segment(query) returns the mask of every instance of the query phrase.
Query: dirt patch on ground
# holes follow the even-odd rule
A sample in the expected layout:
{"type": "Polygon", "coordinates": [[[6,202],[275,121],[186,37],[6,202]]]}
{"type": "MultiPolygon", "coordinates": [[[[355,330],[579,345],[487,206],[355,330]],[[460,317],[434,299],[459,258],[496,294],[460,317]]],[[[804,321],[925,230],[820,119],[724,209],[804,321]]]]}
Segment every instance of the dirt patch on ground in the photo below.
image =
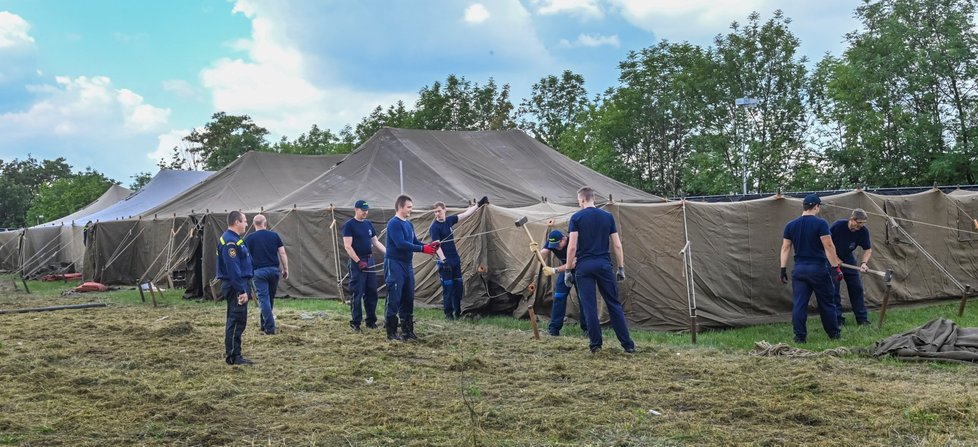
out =
{"type": "MultiPolygon", "coordinates": [[[[352,334],[347,325],[348,315],[331,311],[320,318],[304,319],[300,311],[280,310],[278,336],[258,335],[258,312],[251,308],[243,352],[258,363],[253,367],[230,367],[223,362],[224,308],[205,304],[154,308],[143,305],[114,304],[102,309],[0,315],[0,443],[59,445],[212,445],[217,444],[439,446],[478,445],[947,445],[974,445],[978,440],[978,376],[973,368],[883,362],[858,357],[766,358],[712,349],[640,344],[636,355],[625,354],[611,338],[597,355],[588,354],[586,340],[575,336],[532,340],[528,332],[465,322],[417,321],[418,342],[388,344],[381,329],[352,334]]],[[[2,295],[0,309],[91,301],[91,297],[29,299],[2,295]]]]}

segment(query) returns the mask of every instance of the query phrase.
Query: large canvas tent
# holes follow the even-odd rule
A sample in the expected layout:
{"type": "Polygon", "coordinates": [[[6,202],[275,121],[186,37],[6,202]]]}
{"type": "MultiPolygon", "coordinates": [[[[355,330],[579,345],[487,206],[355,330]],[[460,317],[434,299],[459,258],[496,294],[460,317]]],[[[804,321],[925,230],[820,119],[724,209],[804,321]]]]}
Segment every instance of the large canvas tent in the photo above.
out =
{"type": "Polygon", "coordinates": [[[452,206],[463,207],[472,199],[489,196],[494,204],[506,207],[530,206],[545,201],[558,204],[576,205],[576,190],[586,184],[605,194],[611,194],[616,201],[637,202],[662,202],[661,198],[638,190],[591,170],[517,130],[501,131],[441,131],[383,128],[347,157],[340,165],[273,204],[270,208],[279,210],[298,209],[324,209],[331,204],[339,208],[351,208],[357,199],[363,199],[376,206],[392,207],[394,199],[402,190],[413,197],[416,208],[428,208],[438,200],[452,206]],[[403,190],[400,182],[403,171],[403,190]]]}
{"type": "Polygon", "coordinates": [[[203,244],[212,242],[210,233],[200,231],[212,225],[223,225],[226,213],[231,210],[259,211],[333,167],[344,155],[311,156],[257,152],[249,152],[219,171],[178,195],[144,212],[132,219],[98,223],[95,228],[93,244],[88,251],[87,262],[94,267],[85,276],[101,282],[132,284],[138,281],[169,279],[169,273],[175,270],[187,275],[188,286],[199,294],[202,290],[202,271],[211,268],[201,264],[204,255],[203,244]]]}
{"type": "Polygon", "coordinates": [[[84,253],[84,226],[88,221],[87,216],[108,209],[133,193],[129,189],[113,184],[96,200],[79,210],[66,216],[38,225],[30,227],[22,231],[18,258],[15,269],[20,268],[24,275],[28,276],[48,265],[74,264],[80,261],[84,253]]]}

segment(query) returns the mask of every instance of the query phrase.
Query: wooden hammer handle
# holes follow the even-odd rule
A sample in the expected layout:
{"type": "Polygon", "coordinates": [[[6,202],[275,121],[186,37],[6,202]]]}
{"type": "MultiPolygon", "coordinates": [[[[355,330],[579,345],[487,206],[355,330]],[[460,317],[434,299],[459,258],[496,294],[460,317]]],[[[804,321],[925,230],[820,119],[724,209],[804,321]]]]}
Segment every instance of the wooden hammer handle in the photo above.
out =
{"type": "MultiPolygon", "coordinates": [[[[869,273],[877,275],[883,277],[885,277],[885,272],[880,271],[871,269],[867,269],[866,273],[869,273]]],[[[859,267],[852,265],[844,263],[841,263],[841,266],[844,267],[857,270],[857,271],[861,269],[861,267],[859,267]]]]}

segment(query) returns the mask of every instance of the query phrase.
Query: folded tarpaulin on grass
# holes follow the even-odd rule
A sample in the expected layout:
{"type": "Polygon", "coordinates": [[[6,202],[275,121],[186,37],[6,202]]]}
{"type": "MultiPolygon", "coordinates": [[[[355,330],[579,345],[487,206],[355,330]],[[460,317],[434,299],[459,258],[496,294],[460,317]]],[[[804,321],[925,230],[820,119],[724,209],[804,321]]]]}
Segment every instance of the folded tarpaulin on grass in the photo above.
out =
{"type": "Polygon", "coordinates": [[[74,291],[79,292],[104,292],[108,290],[108,287],[103,284],[95,282],[86,282],[74,288],[74,291]]]}
{"type": "Polygon", "coordinates": [[[874,357],[889,355],[897,358],[910,359],[942,360],[973,363],[978,363],[978,328],[960,328],[952,321],[941,318],[937,318],[920,327],[899,335],[895,335],[874,343],[871,352],[874,357]]]}

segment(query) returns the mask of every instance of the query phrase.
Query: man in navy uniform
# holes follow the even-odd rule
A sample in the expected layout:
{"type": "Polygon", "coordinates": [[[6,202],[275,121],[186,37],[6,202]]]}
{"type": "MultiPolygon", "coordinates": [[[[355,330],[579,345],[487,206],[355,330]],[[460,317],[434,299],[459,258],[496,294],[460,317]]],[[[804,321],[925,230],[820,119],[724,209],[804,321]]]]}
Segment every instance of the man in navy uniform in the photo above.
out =
{"type": "Polygon", "coordinates": [[[413,253],[420,252],[434,256],[440,244],[436,241],[424,245],[417,239],[413,225],[408,219],[413,209],[413,201],[409,196],[399,195],[395,202],[395,216],[390,219],[386,228],[385,278],[388,294],[385,313],[385,326],[388,340],[402,340],[397,334],[399,316],[404,341],[418,339],[414,331],[413,318],[415,279],[413,264],[413,253]]]}
{"type": "Polygon", "coordinates": [[[591,352],[595,353],[602,348],[602,335],[597,313],[596,288],[600,291],[608,310],[611,324],[621,345],[626,353],[635,353],[635,345],[630,336],[622,306],[618,299],[618,290],[616,281],[623,281],[625,277],[623,249],[614,218],[610,213],[596,208],[594,202],[594,191],[589,187],[583,187],[577,193],[580,210],[572,215],[569,225],[569,239],[567,251],[567,269],[573,271],[573,275],[565,275],[566,286],[576,283],[582,310],[587,326],[591,352]],[[614,244],[618,266],[617,272],[613,271],[610,259],[609,240],[614,244]]]}
{"type": "Polygon", "coordinates": [[[275,335],[276,329],[273,311],[275,297],[279,279],[288,279],[288,260],[285,248],[281,238],[276,232],[267,229],[267,220],[264,215],[258,214],[252,219],[256,231],[245,238],[245,243],[251,256],[254,270],[254,282],[261,313],[260,322],[260,331],[267,335],[275,335]]]}
{"type": "Polygon", "coordinates": [[[435,217],[429,229],[429,234],[432,240],[441,242],[437,254],[437,263],[443,289],[443,307],[446,319],[451,320],[461,318],[461,300],[464,292],[460,258],[454,241],[453,226],[463,221],[477,210],[477,205],[470,206],[462,213],[446,217],[446,206],[444,202],[437,202],[432,206],[435,217]]]}
{"type": "Polygon", "coordinates": [[[345,222],[342,229],[344,248],[349,257],[348,267],[350,272],[351,310],[350,328],[357,333],[361,332],[360,325],[366,311],[365,323],[368,328],[375,329],[377,320],[376,309],[378,300],[376,274],[372,254],[373,247],[379,250],[381,254],[386,254],[386,248],[379,242],[377,234],[371,221],[367,219],[369,204],[364,200],[357,200],[354,207],[355,211],[354,217],[345,222]]]}
{"type": "MultiPolygon", "coordinates": [[[[554,286],[554,298],[548,332],[552,336],[559,336],[565,317],[567,304],[571,288],[565,283],[565,275],[568,274],[566,266],[568,237],[559,230],[552,230],[548,236],[548,240],[540,251],[541,256],[545,259],[551,254],[559,261],[558,267],[544,266],[543,271],[544,275],[549,276],[557,275],[554,286]]],[[[587,323],[581,314],[581,329],[587,334],[587,323]]]]}
{"type": "MultiPolygon", "coordinates": [[[[858,265],[859,269],[843,268],[843,278],[846,284],[850,303],[858,325],[869,325],[868,313],[864,301],[864,290],[859,273],[868,271],[868,263],[872,256],[872,250],[869,230],[865,227],[868,217],[864,210],[857,208],[852,211],[849,218],[836,221],[830,228],[831,238],[836,249],[836,253],[843,263],[858,265]],[[863,250],[861,264],[856,264],[854,253],[855,248],[860,246],[863,250]]],[[[834,302],[838,312],[838,322],[841,327],[845,321],[842,309],[841,296],[841,282],[835,281],[834,302]]]]}
{"type": "Polygon", "coordinates": [[[226,327],[225,336],[226,362],[231,365],[253,365],[252,361],[241,356],[241,336],[245,329],[247,321],[247,303],[252,292],[249,283],[253,275],[252,258],[247,247],[239,236],[247,231],[247,217],[239,211],[231,211],[227,217],[228,228],[223,234],[218,243],[217,272],[216,277],[221,280],[221,294],[227,302],[226,327]]]}
{"type": "Polygon", "coordinates": [[[815,294],[823,327],[830,339],[837,339],[841,336],[833,297],[834,291],[833,276],[842,277],[839,259],[830,234],[828,223],[817,216],[821,209],[821,200],[816,194],[810,194],[803,199],[803,214],[787,224],[783,233],[783,242],[780,254],[780,280],[785,284],[789,281],[786,268],[789,256],[794,248],[794,268],[791,274],[793,301],[792,319],[795,343],[803,343],[807,342],[807,311],[811,293],[815,294]]]}

